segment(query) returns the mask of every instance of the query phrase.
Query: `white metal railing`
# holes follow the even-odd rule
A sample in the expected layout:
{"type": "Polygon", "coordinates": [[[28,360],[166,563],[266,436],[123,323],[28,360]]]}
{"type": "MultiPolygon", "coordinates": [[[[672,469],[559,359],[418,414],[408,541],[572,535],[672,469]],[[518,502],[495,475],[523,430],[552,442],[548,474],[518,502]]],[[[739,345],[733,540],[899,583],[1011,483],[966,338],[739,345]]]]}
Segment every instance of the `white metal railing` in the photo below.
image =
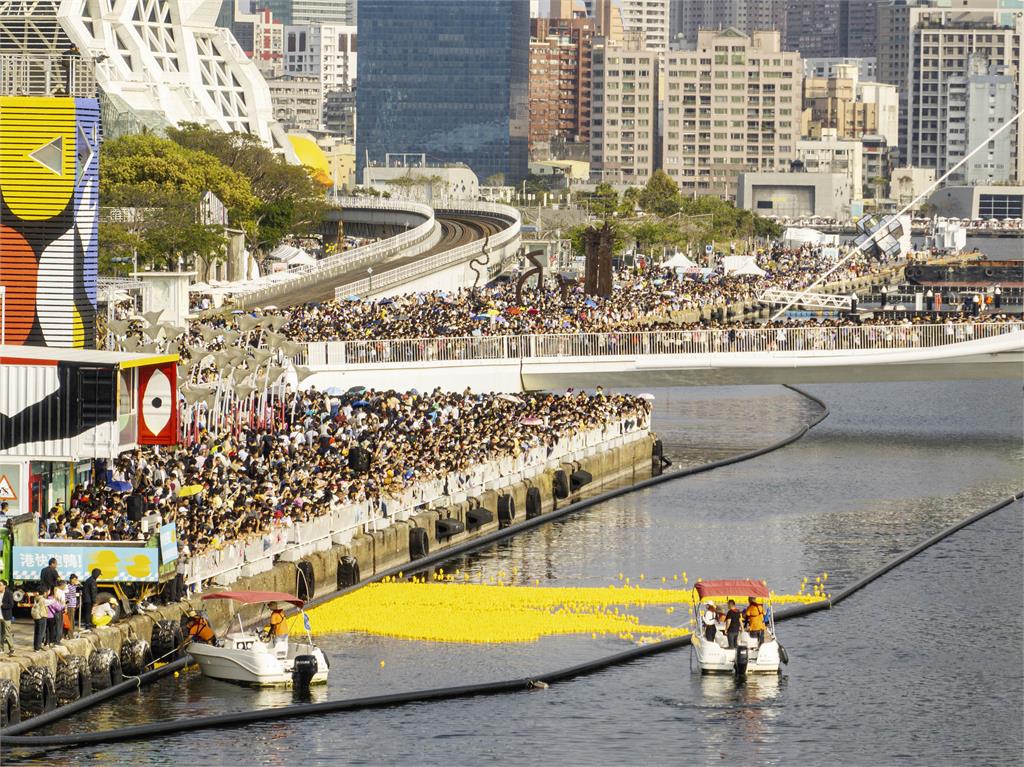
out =
{"type": "Polygon", "coordinates": [[[0,53],[0,95],[23,96],[46,96],[95,97],[97,92],[94,60],[75,54],[50,55],[35,53],[0,53]]]}
{"type": "Polygon", "coordinates": [[[444,477],[421,482],[403,489],[399,495],[332,507],[327,512],[308,521],[279,526],[267,534],[227,543],[219,549],[207,551],[179,563],[178,569],[189,586],[196,587],[211,579],[223,587],[240,578],[270,570],[277,560],[294,561],[337,544],[347,544],[356,533],[387,528],[394,522],[407,520],[419,509],[433,505],[447,506],[477,496],[486,490],[504,488],[563,463],[580,460],[601,450],[609,450],[645,437],[649,432],[649,419],[645,416],[641,418],[625,418],[591,429],[560,437],[554,447],[536,446],[517,456],[496,459],[444,477]]]}
{"type": "MultiPolygon", "coordinates": [[[[478,240],[434,255],[428,258],[388,270],[364,279],[336,287],[334,296],[339,300],[351,295],[363,296],[372,291],[378,291],[398,285],[415,278],[470,259],[483,252],[484,240],[478,240]]],[[[465,205],[457,209],[446,209],[437,211],[442,214],[476,214],[487,213],[506,218],[511,222],[509,226],[489,238],[487,244],[489,249],[502,247],[520,235],[521,218],[518,210],[509,206],[483,202],[479,202],[465,205]]]]}
{"type": "Polygon", "coordinates": [[[311,285],[355,268],[376,263],[399,252],[416,255],[435,246],[440,237],[440,232],[431,207],[419,203],[394,201],[360,197],[356,198],[341,198],[337,201],[345,208],[371,208],[377,210],[396,210],[422,215],[424,219],[423,223],[397,235],[337,254],[310,264],[284,272],[274,273],[253,281],[233,292],[239,305],[245,307],[258,306],[276,294],[307,285],[311,285]]]}
{"type": "Polygon", "coordinates": [[[791,305],[829,309],[850,310],[852,305],[852,298],[847,295],[816,293],[809,293],[801,291],[787,290],[773,287],[766,289],[758,296],[758,300],[764,303],[791,305]]]}
{"type": "Polygon", "coordinates": [[[314,342],[307,344],[306,364],[316,366],[407,364],[411,362],[435,362],[540,358],[727,353],[810,350],[882,350],[924,348],[998,336],[1024,329],[1024,323],[1018,321],[909,325],[903,324],[830,327],[822,326],[779,328],[705,329],[659,331],[433,338],[387,340],[314,342]]]}

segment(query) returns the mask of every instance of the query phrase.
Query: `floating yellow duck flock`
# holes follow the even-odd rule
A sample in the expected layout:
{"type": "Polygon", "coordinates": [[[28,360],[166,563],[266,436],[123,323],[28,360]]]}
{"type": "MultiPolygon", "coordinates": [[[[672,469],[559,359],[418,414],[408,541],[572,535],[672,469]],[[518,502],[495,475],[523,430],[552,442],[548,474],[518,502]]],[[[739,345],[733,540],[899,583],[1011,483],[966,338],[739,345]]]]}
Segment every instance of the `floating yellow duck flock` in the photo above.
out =
{"type": "MultiPolygon", "coordinates": [[[[689,608],[694,595],[685,573],[649,578],[642,574],[636,580],[655,587],[641,586],[619,572],[619,584],[602,587],[541,587],[538,581],[522,585],[517,571],[503,572],[479,583],[462,571],[447,573],[440,569],[430,577],[404,578],[402,574],[364,587],[309,611],[314,635],[355,632],[414,640],[461,643],[504,643],[536,641],[546,636],[589,634],[592,638],[613,637],[639,644],[688,635],[694,623],[689,608]],[[650,617],[654,611],[665,616],[664,625],[650,617]],[[647,623],[634,613],[643,609],[647,623]]],[[[812,584],[805,578],[797,595],[772,595],[773,604],[817,602],[827,598],[824,586],[828,573],[824,573],[812,584]]]]}

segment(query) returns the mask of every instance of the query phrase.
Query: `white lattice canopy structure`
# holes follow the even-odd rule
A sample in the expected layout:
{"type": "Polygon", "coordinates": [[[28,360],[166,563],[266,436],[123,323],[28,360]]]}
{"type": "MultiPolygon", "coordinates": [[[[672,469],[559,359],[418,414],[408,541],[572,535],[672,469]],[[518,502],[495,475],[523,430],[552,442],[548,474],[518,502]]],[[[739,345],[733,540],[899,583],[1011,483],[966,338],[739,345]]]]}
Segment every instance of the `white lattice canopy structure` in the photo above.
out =
{"type": "Polygon", "coordinates": [[[95,63],[96,82],[116,113],[129,113],[139,122],[152,128],[192,121],[225,131],[238,131],[253,134],[290,155],[292,151],[281,128],[274,120],[269,90],[261,74],[237,44],[230,31],[214,26],[221,0],[0,0],[0,49],[9,52],[60,55],[74,49],[95,63]]]}

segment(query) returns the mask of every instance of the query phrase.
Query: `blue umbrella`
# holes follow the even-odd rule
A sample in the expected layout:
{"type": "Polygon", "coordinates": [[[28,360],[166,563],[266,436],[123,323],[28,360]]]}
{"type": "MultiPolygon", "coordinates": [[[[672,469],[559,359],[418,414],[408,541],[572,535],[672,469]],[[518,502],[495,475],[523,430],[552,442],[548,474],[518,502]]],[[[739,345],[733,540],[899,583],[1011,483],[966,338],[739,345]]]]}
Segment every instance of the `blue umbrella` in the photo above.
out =
{"type": "Polygon", "coordinates": [[[380,305],[389,305],[394,303],[394,299],[390,298],[385,298],[378,301],[379,306],[380,305]]]}
{"type": "Polygon", "coordinates": [[[366,407],[370,405],[370,402],[364,399],[353,402],[352,405],[354,407],[366,407]]]}
{"type": "Polygon", "coordinates": [[[115,492],[131,492],[133,488],[132,484],[126,481],[113,481],[108,483],[108,487],[115,492]]]}
{"type": "Polygon", "coordinates": [[[593,299],[587,298],[583,305],[589,308],[597,308],[597,304],[593,299]]]}

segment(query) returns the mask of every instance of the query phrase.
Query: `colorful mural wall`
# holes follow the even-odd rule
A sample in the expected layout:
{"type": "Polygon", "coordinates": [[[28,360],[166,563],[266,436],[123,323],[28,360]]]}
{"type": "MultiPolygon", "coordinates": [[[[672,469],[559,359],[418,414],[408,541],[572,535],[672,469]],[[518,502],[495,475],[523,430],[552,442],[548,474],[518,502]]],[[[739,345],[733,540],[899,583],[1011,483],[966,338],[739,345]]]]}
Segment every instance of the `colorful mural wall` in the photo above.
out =
{"type": "Polygon", "coordinates": [[[0,285],[5,289],[0,297],[4,344],[88,348],[94,347],[97,292],[98,199],[100,124],[98,100],[85,98],[0,96],[0,285]]]}

